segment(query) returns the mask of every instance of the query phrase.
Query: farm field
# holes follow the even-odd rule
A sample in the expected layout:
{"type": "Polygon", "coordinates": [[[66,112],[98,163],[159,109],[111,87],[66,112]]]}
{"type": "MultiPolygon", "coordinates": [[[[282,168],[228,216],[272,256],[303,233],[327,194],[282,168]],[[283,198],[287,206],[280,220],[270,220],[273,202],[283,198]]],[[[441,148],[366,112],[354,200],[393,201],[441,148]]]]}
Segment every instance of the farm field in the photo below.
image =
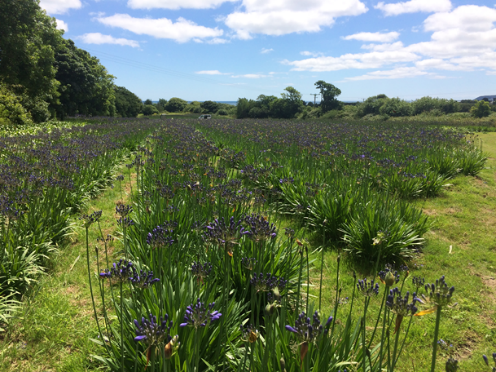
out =
{"type": "Polygon", "coordinates": [[[106,181],[83,191],[89,201],[64,214],[64,226],[75,226],[71,235],[62,237],[58,252],[46,252],[48,272],[38,282],[14,289],[29,294],[2,334],[0,364],[3,370],[78,371],[106,367],[116,370],[142,370],[148,362],[150,370],[207,370],[210,364],[225,370],[282,370],[281,357],[287,371],[311,370],[348,371],[387,368],[402,371],[424,371],[430,368],[436,313],[410,317],[412,310],[384,306],[386,287],[377,277],[390,271],[404,298],[406,291],[417,292],[423,303],[413,302],[417,312],[435,307],[429,291],[412,283],[412,278],[432,284],[443,275],[455,291],[443,309],[437,338],[447,342],[439,346],[436,371],[443,371],[448,357],[457,358],[460,370],[485,371],[481,354],[495,353],[494,306],[495,297],[496,137],[493,133],[470,136],[447,128],[394,124],[355,125],[267,121],[191,121],[177,119],[135,121],[147,127],[147,134],[136,138],[100,168],[111,173],[91,178],[106,181]],[[167,314],[174,324],[167,322],[157,339],[146,333],[150,313],[157,317],[167,314]],[[297,319],[303,311],[311,318],[318,309],[320,319],[312,318],[312,331],[297,319]],[[88,282],[87,253],[95,305],[94,309],[88,282]],[[90,201],[109,181],[115,186],[90,201]],[[372,278],[379,286],[379,294],[368,284],[372,278]],[[398,327],[397,314],[402,311],[405,319],[398,327]],[[210,308],[198,304],[197,297],[204,303],[216,303],[210,308]],[[98,328],[94,321],[94,310],[98,316],[98,328]]]}

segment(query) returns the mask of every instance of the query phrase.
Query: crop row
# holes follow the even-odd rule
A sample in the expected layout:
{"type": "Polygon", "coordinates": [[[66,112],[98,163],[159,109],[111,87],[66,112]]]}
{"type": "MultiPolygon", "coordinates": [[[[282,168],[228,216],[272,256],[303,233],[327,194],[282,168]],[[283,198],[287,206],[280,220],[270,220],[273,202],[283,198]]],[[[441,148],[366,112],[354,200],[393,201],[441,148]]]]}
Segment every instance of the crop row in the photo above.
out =
{"type": "MultiPolygon", "coordinates": [[[[95,310],[99,330],[100,360],[114,370],[150,370],[297,371],[394,370],[402,351],[414,315],[429,314],[449,305],[455,292],[442,278],[427,286],[422,277],[407,281],[408,266],[400,266],[417,252],[429,223],[421,212],[407,203],[409,198],[436,195],[447,179],[459,173],[476,174],[483,167],[484,157],[479,147],[466,137],[452,131],[424,127],[374,126],[264,121],[210,121],[202,123],[169,120],[141,146],[129,167],[135,169],[137,182],[133,205],[116,205],[123,248],[114,264],[108,249],[112,237],[101,236],[96,258],[99,274],[96,293],[101,299],[102,307],[95,310]],[[326,239],[341,243],[349,257],[370,263],[371,280],[356,278],[348,312],[341,311],[339,268],[335,280],[336,296],[330,313],[324,315],[320,295],[318,304],[309,300],[309,271],[312,264],[306,242],[291,227],[282,228],[276,216],[283,213],[291,215],[292,227],[312,227],[325,246],[326,239]],[[371,326],[366,323],[368,302],[374,297],[382,298],[382,305],[371,326]],[[362,316],[353,313],[353,303],[362,301],[364,312],[362,316]]],[[[98,224],[100,213],[84,216],[86,229],[98,224]]],[[[93,257],[88,248],[88,270],[93,257]]],[[[90,272],[89,283],[95,283],[90,272]]]]}

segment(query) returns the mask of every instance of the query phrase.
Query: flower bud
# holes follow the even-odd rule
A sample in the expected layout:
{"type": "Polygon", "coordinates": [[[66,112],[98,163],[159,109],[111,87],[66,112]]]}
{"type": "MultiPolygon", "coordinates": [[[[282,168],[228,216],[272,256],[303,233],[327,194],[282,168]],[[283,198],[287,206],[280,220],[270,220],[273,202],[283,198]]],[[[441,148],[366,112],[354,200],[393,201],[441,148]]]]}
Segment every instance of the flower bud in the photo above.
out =
{"type": "Polygon", "coordinates": [[[283,357],[281,357],[280,362],[281,370],[284,371],[285,371],[285,361],[283,357]]]}
{"type": "Polygon", "coordinates": [[[392,272],[390,271],[386,274],[385,279],[385,283],[387,287],[391,286],[395,284],[395,278],[392,272]]]}

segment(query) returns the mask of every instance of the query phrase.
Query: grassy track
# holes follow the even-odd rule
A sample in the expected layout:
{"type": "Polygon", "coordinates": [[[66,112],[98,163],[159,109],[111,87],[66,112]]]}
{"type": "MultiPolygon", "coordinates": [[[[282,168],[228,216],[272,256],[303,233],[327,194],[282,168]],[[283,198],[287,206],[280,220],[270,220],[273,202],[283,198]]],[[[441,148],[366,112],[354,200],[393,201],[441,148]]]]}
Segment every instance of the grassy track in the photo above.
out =
{"type": "MultiPolygon", "coordinates": [[[[429,283],[445,274],[447,284],[456,286],[455,299],[459,305],[443,312],[439,337],[454,346],[449,351],[441,351],[437,366],[437,371],[444,371],[444,364],[449,352],[460,361],[460,371],[485,371],[481,356],[496,351],[496,205],[496,133],[481,134],[488,157],[487,168],[477,177],[459,177],[452,180],[442,196],[432,199],[415,201],[435,222],[434,227],[428,235],[424,253],[412,263],[408,283],[413,276],[421,276],[429,283]]],[[[49,272],[33,290],[7,334],[0,334],[0,371],[82,371],[94,369],[99,365],[90,357],[95,349],[90,337],[97,338],[97,332],[92,313],[85,260],[84,231],[80,229],[67,247],[62,248],[49,272]]],[[[400,364],[402,371],[427,371],[429,366],[435,316],[433,314],[415,318],[400,364]]],[[[103,210],[101,223],[104,234],[113,234],[117,227],[114,214],[116,201],[121,199],[120,186],[118,181],[113,189],[109,189],[97,199],[90,201],[88,212],[103,210]]],[[[333,301],[337,252],[333,251],[325,254],[323,301],[325,314],[329,314],[333,301]]],[[[342,276],[342,302],[346,303],[346,297],[351,296],[353,279],[349,268],[342,276]]],[[[311,284],[318,288],[319,280],[319,259],[316,255],[316,267],[312,274],[311,284]]],[[[93,248],[97,238],[96,229],[90,229],[90,243],[93,248]]],[[[381,302],[377,299],[371,302],[372,311],[374,315],[381,302]]],[[[128,182],[127,170],[124,166],[121,171],[126,175],[124,183],[128,182]]],[[[318,290],[312,290],[313,295],[318,296],[318,290]]],[[[93,274],[98,273],[94,265],[93,274]]],[[[116,250],[119,243],[114,242],[116,250]]],[[[315,248],[321,243],[315,242],[315,248]]]]}

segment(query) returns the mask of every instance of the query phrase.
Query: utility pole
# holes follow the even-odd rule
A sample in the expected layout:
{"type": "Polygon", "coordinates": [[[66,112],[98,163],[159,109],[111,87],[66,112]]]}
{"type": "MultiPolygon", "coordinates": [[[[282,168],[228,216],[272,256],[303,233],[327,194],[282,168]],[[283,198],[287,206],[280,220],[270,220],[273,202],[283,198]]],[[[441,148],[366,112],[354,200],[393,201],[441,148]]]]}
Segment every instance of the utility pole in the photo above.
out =
{"type": "Polygon", "coordinates": [[[314,105],[316,105],[316,96],[319,94],[309,94],[314,96],[314,105]]]}

